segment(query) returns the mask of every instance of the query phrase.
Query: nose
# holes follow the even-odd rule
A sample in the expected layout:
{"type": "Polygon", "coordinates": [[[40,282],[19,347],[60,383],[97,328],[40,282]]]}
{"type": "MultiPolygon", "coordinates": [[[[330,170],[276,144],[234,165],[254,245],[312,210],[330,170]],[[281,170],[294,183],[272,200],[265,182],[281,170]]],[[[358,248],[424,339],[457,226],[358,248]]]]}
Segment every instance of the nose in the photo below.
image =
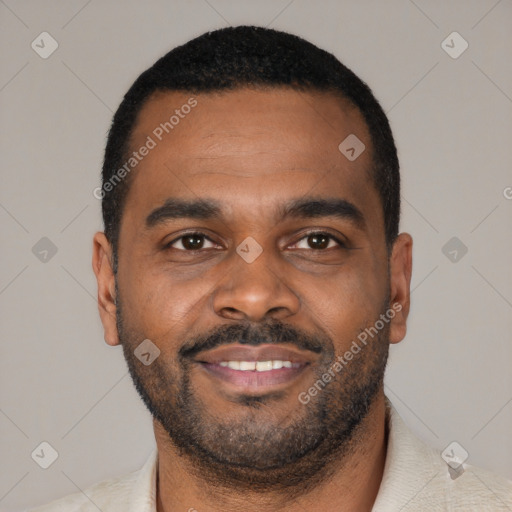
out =
{"type": "Polygon", "coordinates": [[[213,295],[213,306],[215,313],[225,319],[259,322],[263,321],[267,318],[282,320],[297,313],[300,306],[300,301],[297,295],[293,292],[283,271],[283,262],[276,262],[276,257],[268,250],[264,250],[255,260],[250,263],[242,258],[237,252],[230,257],[229,267],[226,271],[226,276],[219,284],[213,295]]]}

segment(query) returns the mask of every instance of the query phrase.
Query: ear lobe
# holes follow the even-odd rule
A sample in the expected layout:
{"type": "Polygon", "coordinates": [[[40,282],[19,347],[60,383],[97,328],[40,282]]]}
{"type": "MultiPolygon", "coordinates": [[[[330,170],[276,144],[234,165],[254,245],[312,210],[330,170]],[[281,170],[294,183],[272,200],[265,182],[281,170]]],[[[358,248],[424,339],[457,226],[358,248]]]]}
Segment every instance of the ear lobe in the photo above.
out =
{"type": "Polygon", "coordinates": [[[401,233],[394,242],[390,259],[390,300],[392,308],[396,313],[391,322],[390,329],[390,343],[398,343],[405,337],[407,328],[406,323],[410,308],[410,284],[412,272],[412,251],[413,241],[411,236],[406,233],[401,233]]]}
{"type": "Polygon", "coordinates": [[[104,330],[104,337],[107,344],[114,346],[119,344],[119,337],[116,322],[116,315],[117,311],[115,285],[115,276],[112,267],[112,248],[104,233],[99,232],[95,234],[93,241],[93,255],[92,262],[93,270],[96,276],[98,289],[98,307],[101,320],[104,330]]]}

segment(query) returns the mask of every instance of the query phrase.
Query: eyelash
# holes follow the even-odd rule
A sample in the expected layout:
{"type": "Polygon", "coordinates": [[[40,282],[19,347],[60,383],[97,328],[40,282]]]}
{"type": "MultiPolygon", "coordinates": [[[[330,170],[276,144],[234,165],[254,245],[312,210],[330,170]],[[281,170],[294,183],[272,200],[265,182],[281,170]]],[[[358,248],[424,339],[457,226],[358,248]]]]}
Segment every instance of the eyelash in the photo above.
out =
{"type": "MultiPolygon", "coordinates": [[[[190,253],[199,252],[206,249],[191,250],[183,249],[176,249],[171,246],[181,240],[187,237],[194,236],[202,237],[211,242],[215,243],[212,239],[205,234],[201,232],[194,231],[184,234],[165,245],[165,249],[174,249],[182,252],[186,252],[190,253]]],[[[338,244],[339,248],[346,248],[346,244],[336,237],[330,233],[325,231],[310,231],[302,236],[294,245],[301,241],[310,236],[317,235],[323,235],[330,239],[334,241],[338,244]]],[[[316,252],[320,252],[325,251],[333,248],[328,248],[324,249],[308,249],[316,252]]]]}

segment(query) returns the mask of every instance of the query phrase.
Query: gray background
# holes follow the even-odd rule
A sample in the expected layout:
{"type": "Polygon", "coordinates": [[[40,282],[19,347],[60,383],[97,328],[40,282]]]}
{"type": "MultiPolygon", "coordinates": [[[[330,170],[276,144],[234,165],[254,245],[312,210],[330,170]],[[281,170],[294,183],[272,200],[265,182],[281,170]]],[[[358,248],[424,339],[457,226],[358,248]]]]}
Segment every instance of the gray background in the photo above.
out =
{"type": "MultiPolygon", "coordinates": [[[[412,306],[407,339],[392,349],[385,390],[407,423],[420,437],[440,450],[456,439],[469,453],[468,462],[512,478],[512,343],[512,275],[511,264],[512,184],[512,74],[511,70],[512,4],[510,0],[450,1],[436,0],[346,1],[267,0],[257,2],[226,0],[162,1],[28,1],[0,0],[0,35],[3,52],[0,81],[2,186],[0,199],[3,257],[0,279],[1,335],[2,341],[0,415],[2,476],[0,482],[0,510],[19,510],[87,487],[97,481],[137,469],[146,459],[154,444],[150,418],[131,384],[120,348],[105,345],[95,299],[96,286],[90,263],[93,233],[100,228],[100,204],[91,193],[97,187],[106,133],[114,110],[136,76],[172,47],[210,29],[239,24],[256,24],[294,32],[335,54],[371,86],[390,118],[399,150],[403,180],[403,229],[415,237],[412,306]],[[44,471],[31,459],[31,452],[44,440],[60,453],[54,464],[44,471]],[[60,46],[48,59],[41,58],[30,46],[43,30],[49,32],[60,46]],[[446,53],[440,43],[455,30],[470,44],[456,60],[446,53]],[[454,235],[469,249],[465,255],[456,247],[458,261],[451,262],[442,249],[454,235]],[[36,242],[48,237],[58,250],[45,256],[36,242]]],[[[461,41],[447,42],[459,51],[461,41]]]]}

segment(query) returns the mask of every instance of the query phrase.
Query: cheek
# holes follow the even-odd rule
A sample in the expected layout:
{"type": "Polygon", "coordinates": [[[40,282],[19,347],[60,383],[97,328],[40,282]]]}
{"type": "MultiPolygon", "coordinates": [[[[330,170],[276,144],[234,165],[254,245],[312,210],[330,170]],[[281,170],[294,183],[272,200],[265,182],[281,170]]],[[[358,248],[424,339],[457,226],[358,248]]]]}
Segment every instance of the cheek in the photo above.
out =
{"type": "Polygon", "coordinates": [[[198,318],[205,314],[205,310],[208,306],[209,295],[212,291],[213,282],[199,278],[193,279],[187,278],[181,273],[177,275],[175,271],[152,268],[142,265],[137,268],[126,273],[124,280],[120,280],[123,303],[123,314],[127,323],[150,339],[164,340],[168,343],[175,339],[180,339],[190,336],[190,329],[198,318]]]}
{"type": "Polygon", "coordinates": [[[343,348],[351,343],[364,328],[373,323],[379,316],[387,295],[386,284],[379,273],[368,270],[368,265],[363,269],[350,268],[346,266],[341,268],[320,286],[316,285],[313,293],[311,288],[303,293],[307,304],[307,310],[312,313],[314,323],[334,340],[335,346],[343,348]]]}

